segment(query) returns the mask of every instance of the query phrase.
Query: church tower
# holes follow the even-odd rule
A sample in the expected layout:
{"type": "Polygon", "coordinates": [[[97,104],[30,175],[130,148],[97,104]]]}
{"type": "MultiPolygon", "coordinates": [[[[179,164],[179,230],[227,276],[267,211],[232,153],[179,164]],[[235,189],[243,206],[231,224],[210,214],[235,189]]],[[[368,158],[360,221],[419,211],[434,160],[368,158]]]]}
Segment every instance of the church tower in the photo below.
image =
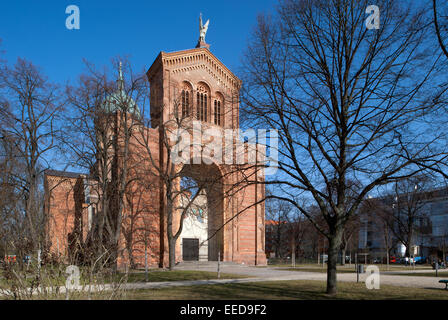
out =
{"type": "MultiPolygon", "coordinates": [[[[151,127],[155,130],[162,130],[176,116],[183,119],[181,126],[191,128],[191,122],[200,122],[202,130],[211,128],[220,131],[224,137],[224,129],[231,129],[235,131],[239,129],[239,94],[242,83],[210,50],[210,45],[206,43],[205,36],[210,22],[202,23],[202,15],[199,20],[199,39],[195,48],[174,52],[160,52],[146,74],[150,83],[150,105],[151,127]]],[[[208,206],[208,236],[214,235],[208,242],[208,261],[222,260],[250,264],[266,264],[266,257],[264,251],[264,203],[258,203],[264,196],[264,185],[257,182],[243,187],[242,181],[247,172],[237,172],[234,165],[215,163],[211,165],[202,163],[191,165],[188,169],[190,176],[197,180],[206,177],[219,177],[220,182],[207,190],[208,206]],[[239,192],[230,197],[224,196],[234,186],[238,186],[239,192]]],[[[185,244],[185,239],[180,238],[176,254],[179,258],[196,255],[185,255],[185,250],[191,248],[185,244]]],[[[162,147],[159,152],[161,167],[164,160],[162,147]]],[[[223,147],[233,149],[238,137],[234,137],[233,145],[223,147]]],[[[162,214],[164,201],[163,194],[160,200],[162,214]]],[[[167,240],[160,237],[161,246],[167,240]]],[[[164,229],[164,223],[161,223],[160,230],[164,229]]],[[[159,147],[163,144],[159,139],[159,147]]],[[[265,177],[259,177],[260,182],[265,177]]]]}

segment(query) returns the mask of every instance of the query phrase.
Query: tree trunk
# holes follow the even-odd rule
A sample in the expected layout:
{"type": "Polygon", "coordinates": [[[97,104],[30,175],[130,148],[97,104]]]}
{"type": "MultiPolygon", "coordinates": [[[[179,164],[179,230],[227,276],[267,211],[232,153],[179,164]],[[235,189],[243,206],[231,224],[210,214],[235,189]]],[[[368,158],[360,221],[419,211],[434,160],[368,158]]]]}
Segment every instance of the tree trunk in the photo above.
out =
{"type": "Polygon", "coordinates": [[[168,240],[169,250],[169,270],[173,270],[175,265],[175,247],[176,239],[172,238],[168,240]]]}
{"type": "Polygon", "coordinates": [[[30,182],[28,198],[26,202],[26,215],[28,223],[28,227],[30,232],[31,240],[32,250],[37,247],[38,247],[39,241],[37,233],[35,229],[36,220],[37,212],[35,205],[35,198],[37,189],[35,179],[33,178],[36,174],[32,172],[30,182]]]}
{"type": "Polygon", "coordinates": [[[390,259],[389,254],[389,250],[387,247],[386,254],[386,260],[387,258],[386,262],[387,266],[387,271],[389,271],[389,261],[390,259]]]}
{"type": "Polygon", "coordinates": [[[295,267],[296,258],[295,251],[295,237],[293,233],[291,241],[291,262],[293,267],[295,267]]]}
{"type": "Polygon", "coordinates": [[[116,274],[118,270],[118,245],[114,242],[110,242],[109,247],[111,251],[110,259],[111,263],[111,266],[113,274],[116,274]]]}
{"type": "Polygon", "coordinates": [[[329,240],[328,253],[327,279],[327,294],[331,295],[335,295],[337,292],[337,259],[339,250],[341,243],[341,233],[339,229],[330,233],[328,240],[329,240]]]}
{"type": "Polygon", "coordinates": [[[387,223],[384,222],[383,226],[384,236],[384,241],[386,252],[386,259],[387,271],[389,271],[390,255],[389,240],[388,227],[387,223]]]}
{"type": "Polygon", "coordinates": [[[408,227],[411,229],[408,233],[408,242],[406,246],[406,252],[405,256],[410,258],[413,254],[412,250],[413,244],[413,232],[411,228],[412,227],[408,227]]]}
{"type": "Polygon", "coordinates": [[[443,245],[442,256],[443,261],[446,265],[446,246],[445,244],[443,245]]]}
{"type": "Polygon", "coordinates": [[[346,253],[346,249],[344,246],[341,251],[342,252],[341,263],[342,266],[345,266],[345,259],[346,253]]]}

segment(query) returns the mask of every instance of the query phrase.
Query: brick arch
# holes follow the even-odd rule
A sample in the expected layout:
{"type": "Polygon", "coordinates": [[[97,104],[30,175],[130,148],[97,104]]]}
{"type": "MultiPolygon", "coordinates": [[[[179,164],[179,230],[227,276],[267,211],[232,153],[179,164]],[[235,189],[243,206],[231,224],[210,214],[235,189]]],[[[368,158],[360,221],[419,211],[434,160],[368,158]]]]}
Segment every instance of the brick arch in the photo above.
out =
{"type": "Polygon", "coordinates": [[[192,82],[190,80],[186,79],[185,79],[181,82],[180,86],[181,90],[184,85],[185,85],[189,87],[190,87],[191,90],[194,90],[194,86],[192,82]]]}
{"type": "Polygon", "coordinates": [[[210,95],[211,91],[212,93],[211,86],[207,81],[203,80],[202,80],[198,82],[197,81],[196,88],[194,89],[199,90],[200,86],[204,86],[209,93],[210,95]]]}
{"type": "Polygon", "coordinates": [[[220,91],[215,91],[214,96],[216,98],[222,99],[220,100],[223,101],[225,100],[224,94],[220,91]]]}
{"type": "MultiPolygon", "coordinates": [[[[224,234],[223,228],[225,215],[224,214],[224,188],[222,171],[218,165],[214,164],[184,164],[181,170],[181,176],[194,179],[199,185],[204,187],[207,199],[208,231],[208,261],[217,261],[219,256],[223,259],[225,249],[224,234]]],[[[194,163],[192,160],[190,163],[194,163]]]]}

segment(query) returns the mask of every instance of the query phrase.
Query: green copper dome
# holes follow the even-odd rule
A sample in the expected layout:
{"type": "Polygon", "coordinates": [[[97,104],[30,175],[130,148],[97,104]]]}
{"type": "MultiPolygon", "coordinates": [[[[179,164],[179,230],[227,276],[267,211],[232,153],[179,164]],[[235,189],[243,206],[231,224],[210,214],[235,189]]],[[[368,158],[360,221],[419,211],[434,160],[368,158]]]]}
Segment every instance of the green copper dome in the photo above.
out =
{"type": "Polygon", "coordinates": [[[127,95],[124,89],[124,82],[122,70],[122,65],[120,61],[119,76],[117,81],[117,85],[118,89],[116,91],[106,98],[103,106],[106,112],[111,113],[118,111],[125,111],[136,116],[140,117],[140,111],[138,107],[133,99],[127,95]]]}

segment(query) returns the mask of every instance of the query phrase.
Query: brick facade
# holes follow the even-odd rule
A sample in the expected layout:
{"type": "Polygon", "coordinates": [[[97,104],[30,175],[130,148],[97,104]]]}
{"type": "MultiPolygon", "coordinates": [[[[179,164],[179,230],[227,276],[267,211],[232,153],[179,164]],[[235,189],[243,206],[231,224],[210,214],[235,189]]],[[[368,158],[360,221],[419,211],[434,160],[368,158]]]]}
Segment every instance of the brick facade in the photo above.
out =
{"type": "MultiPolygon", "coordinates": [[[[188,92],[188,113],[190,122],[201,117],[203,129],[212,128],[219,130],[239,128],[239,90],[242,82],[229,70],[205,47],[170,53],[161,52],[147,72],[147,76],[150,83],[151,128],[139,127],[146,137],[152,154],[152,160],[147,155],[138,136],[131,136],[128,164],[128,181],[133,181],[135,177],[146,177],[129,184],[125,196],[120,247],[119,266],[132,260],[135,267],[144,267],[145,245],[148,252],[148,261],[151,266],[168,266],[168,250],[165,213],[166,199],[164,189],[154,165],[164,166],[167,158],[167,151],[162,140],[164,128],[175,112],[187,112],[177,110],[188,92]]],[[[197,180],[213,177],[215,182],[207,186],[209,213],[209,235],[216,234],[208,243],[213,249],[208,260],[217,260],[219,251],[222,260],[252,265],[266,263],[264,243],[264,202],[257,203],[264,197],[264,184],[258,183],[243,184],[244,177],[255,176],[254,168],[248,166],[243,170],[235,170],[236,165],[196,163],[184,166],[185,174],[197,180]]],[[[88,241],[90,226],[99,208],[86,193],[86,186],[96,184],[89,176],[50,171],[45,175],[46,206],[48,221],[48,240],[50,251],[63,257],[67,255],[76,243],[82,244],[88,241]]],[[[180,240],[176,245],[176,259],[180,261],[180,240]]],[[[257,173],[257,182],[265,178],[257,173]]],[[[227,148],[234,149],[234,139],[231,146],[224,144],[227,148]]]]}

